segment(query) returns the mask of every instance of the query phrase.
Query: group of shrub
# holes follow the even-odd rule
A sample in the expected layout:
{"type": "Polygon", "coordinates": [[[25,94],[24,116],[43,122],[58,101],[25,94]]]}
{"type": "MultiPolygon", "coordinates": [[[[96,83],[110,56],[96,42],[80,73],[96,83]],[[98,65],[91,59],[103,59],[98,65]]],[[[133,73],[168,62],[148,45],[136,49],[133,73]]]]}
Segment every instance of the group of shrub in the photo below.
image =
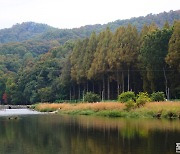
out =
{"type": "MultiPolygon", "coordinates": [[[[149,96],[147,92],[139,92],[139,94],[135,95],[135,93],[131,91],[129,91],[121,93],[118,97],[118,101],[122,103],[125,103],[126,109],[127,110],[129,111],[130,110],[134,108],[138,108],[142,106],[147,102],[156,101],[163,101],[165,100],[165,96],[163,92],[155,92],[150,95],[149,96]]],[[[92,92],[87,92],[84,96],[84,102],[90,102],[88,103],[99,102],[101,100],[99,95],[92,92]]]]}
{"type": "Polygon", "coordinates": [[[92,92],[87,92],[84,96],[84,102],[90,102],[88,103],[99,102],[101,100],[99,95],[92,92]]]}
{"type": "Polygon", "coordinates": [[[124,105],[126,105],[126,109],[129,110],[133,108],[139,107],[138,108],[142,106],[147,102],[154,101],[163,101],[165,100],[165,96],[163,92],[155,92],[153,93],[149,96],[147,92],[139,92],[139,94],[135,95],[135,93],[131,91],[129,91],[121,93],[118,97],[118,101],[123,103],[127,103],[124,105]]]}
{"type": "MultiPolygon", "coordinates": [[[[147,92],[139,92],[139,94],[135,95],[135,93],[131,91],[129,91],[121,93],[118,97],[118,101],[124,103],[125,103],[130,106],[138,107],[143,106],[146,102],[155,101],[163,101],[165,100],[165,96],[163,92],[155,92],[153,93],[149,96],[147,92]]],[[[99,95],[92,92],[87,92],[84,96],[84,102],[91,102],[89,103],[95,102],[99,102],[101,99],[99,95]]]]}

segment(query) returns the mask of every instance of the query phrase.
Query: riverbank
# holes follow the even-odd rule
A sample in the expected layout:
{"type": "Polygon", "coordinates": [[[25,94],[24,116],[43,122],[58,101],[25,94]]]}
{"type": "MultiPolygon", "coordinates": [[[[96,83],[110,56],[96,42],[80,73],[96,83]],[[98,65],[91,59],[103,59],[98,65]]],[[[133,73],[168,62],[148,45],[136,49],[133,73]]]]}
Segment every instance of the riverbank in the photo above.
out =
{"type": "Polygon", "coordinates": [[[0,110],[3,109],[26,109],[30,107],[30,105],[0,105],[0,110]]]}
{"type": "Polygon", "coordinates": [[[34,109],[41,112],[53,112],[61,114],[82,115],[93,115],[100,116],[115,117],[136,118],[180,118],[180,102],[151,102],[147,103],[142,107],[133,109],[129,111],[126,110],[125,104],[121,103],[113,102],[104,103],[106,102],[101,102],[97,103],[76,103],[78,104],[62,103],[61,104],[55,103],[50,104],[48,103],[42,103],[31,106],[34,109]]]}

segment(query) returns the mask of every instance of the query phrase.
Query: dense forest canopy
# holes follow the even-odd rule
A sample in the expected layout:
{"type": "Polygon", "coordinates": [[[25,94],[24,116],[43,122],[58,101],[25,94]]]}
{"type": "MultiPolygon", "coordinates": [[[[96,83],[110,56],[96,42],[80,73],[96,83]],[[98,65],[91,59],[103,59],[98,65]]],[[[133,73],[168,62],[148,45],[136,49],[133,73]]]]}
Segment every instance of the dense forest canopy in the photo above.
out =
{"type": "Polygon", "coordinates": [[[43,41],[52,40],[57,40],[61,43],[64,43],[69,40],[74,40],[80,38],[85,38],[90,36],[92,32],[100,33],[101,31],[106,29],[106,27],[109,27],[111,31],[115,31],[118,27],[122,26],[126,26],[129,24],[136,26],[136,27],[139,32],[142,28],[144,24],[149,25],[154,22],[161,29],[166,21],[171,25],[173,24],[174,20],[180,20],[180,10],[177,11],[163,12],[164,13],[154,14],[148,14],[148,15],[144,17],[142,16],[140,17],[123,20],[116,20],[116,21],[101,25],[101,24],[83,26],[79,28],[67,29],[62,29],[54,28],[45,24],[41,24],[32,22],[25,22],[21,24],[17,24],[12,27],[13,28],[8,28],[0,30],[0,44],[4,43],[15,42],[21,42],[29,40],[43,41]]]}
{"type": "MultiPolygon", "coordinates": [[[[100,95],[102,99],[116,99],[120,93],[131,90],[136,92],[145,91],[149,93],[156,91],[162,91],[166,94],[166,98],[176,99],[180,97],[180,20],[174,21],[174,19],[180,19],[180,11],[172,11],[168,13],[162,13],[158,15],[149,15],[145,17],[133,18],[128,20],[118,21],[107,24],[109,27],[104,29],[102,25],[98,25],[99,29],[93,29],[91,25],[87,31],[82,27],[79,29],[63,30],[59,30],[43,24],[39,25],[32,23],[22,23],[23,26],[29,24],[31,28],[23,31],[14,41],[12,38],[12,32],[9,28],[5,33],[2,29],[0,32],[0,36],[6,36],[1,33],[3,32],[10,36],[9,42],[7,37],[5,42],[1,41],[0,50],[0,95],[1,103],[22,104],[32,104],[38,102],[50,102],[68,100],[82,99],[85,92],[91,91],[100,95]],[[127,23],[121,27],[113,23],[127,23]]],[[[16,25],[15,28],[18,29],[22,25],[16,25]]]]}

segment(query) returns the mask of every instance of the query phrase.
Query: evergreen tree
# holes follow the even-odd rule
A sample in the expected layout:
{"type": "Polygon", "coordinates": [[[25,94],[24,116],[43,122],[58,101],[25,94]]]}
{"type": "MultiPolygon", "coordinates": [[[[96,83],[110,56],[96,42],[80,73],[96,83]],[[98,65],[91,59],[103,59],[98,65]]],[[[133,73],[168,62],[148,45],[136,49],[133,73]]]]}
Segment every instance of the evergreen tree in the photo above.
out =
{"type": "Polygon", "coordinates": [[[180,73],[180,21],[176,21],[174,24],[174,28],[172,36],[169,43],[169,47],[168,54],[166,58],[166,61],[170,66],[176,68],[180,73]]]}
{"type": "MultiPolygon", "coordinates": [[[[95,54],[94,55],[94,59],[92,63],[91,67],[88,73],[88,75],[91,79],[96,78],[101,78],[102,80],[103,85],[102,83],[103,90],[102,88],[103,95],[103,99],[105,98],[106,90],[105,82],[106,80],[106,76],[108,79],[108,88],[109,86],[109,82],[108,69],[109,71],[107,60],[106,58],[108,50],[109,50],[112,37],[112,33],[108,27],[106,30],[106,31],[101,32],[99,35],[98,39],[98,43],[95,54]]],[[[109,96],[111,94],[108,94],[108,98],[109,96]]],[[[109,91],[108,93],[110,93],[109,91]]]]}
{"type": "Polygon", "coordinates": [[[141,50],[140,56],[141,56],[142,63],[145,67],[147,72],[147,78],[151,84],[151,91],[165,91],[167,96],[167,90],[168,86],[167,79],[167,74],[166,70],[168,69],[167,66],[165,62],[165,58],[167,54],[168,50],[168,43],[170,38],[172,34],[172,30],[170,29],[163,29],[161,30],[157,30],[149,34],[144,38],[144,42],[142,47],[141,50]]]}
{"type": "Polygon", "coordinates": [[[172,37],[171,38],[169,42],[169,48],[168,53],[166,57],[166,61],[169,65],[171,67],[170,86],[171,86],[170,91],[172,96],[175,97],[180,97],[180,65],[180,21],[176,21],[174,24],[172,37]]]}

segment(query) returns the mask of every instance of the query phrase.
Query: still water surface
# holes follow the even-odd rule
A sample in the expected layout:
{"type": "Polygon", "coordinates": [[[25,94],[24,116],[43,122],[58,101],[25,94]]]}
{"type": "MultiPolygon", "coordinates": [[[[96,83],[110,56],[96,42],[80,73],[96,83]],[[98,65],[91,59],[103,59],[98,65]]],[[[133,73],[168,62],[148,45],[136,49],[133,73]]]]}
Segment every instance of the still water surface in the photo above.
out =
{"type": "Polygon", "coordinates": [[[169,121],[165,120],[143,119],[126,119],[97,117],[83,116],[67,116],[48,114],[37,114],[37,112],[30,113],[27,109],[27,114],[18,115],[18,119],[9,119],[9,116],[13,117],[15,115],[2,116],[2,112],[0,110],[0,154],[167,154],[174,154],[176,149],[175,143],[180,141],[180,121],[178,120],[169,121]]]}

